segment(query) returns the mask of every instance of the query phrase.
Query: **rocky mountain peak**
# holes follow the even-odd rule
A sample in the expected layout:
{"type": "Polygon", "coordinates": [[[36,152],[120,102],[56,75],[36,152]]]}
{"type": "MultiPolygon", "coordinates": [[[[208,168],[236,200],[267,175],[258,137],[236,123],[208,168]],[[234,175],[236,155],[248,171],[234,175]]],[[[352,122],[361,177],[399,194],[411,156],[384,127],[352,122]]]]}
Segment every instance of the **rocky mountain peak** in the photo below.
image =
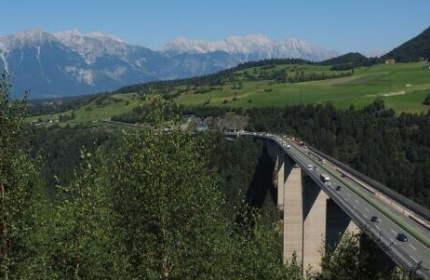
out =
{"type": "Polygon", "coordinates": [[[293,38],[280,42],[272,40],[266,36],[261,34],[253,34],[242,37],[236,36],[230,36],[218,41],[212,41],[190,40],[183,37],[178,38],[164,46],[160,51],[171,56],[184,53],[204,54],[219,51],[234,55],[241,54],[250,59],[255,60],[271,58],[301,58],[315,61],[319,61],[339,55],[337,51],[328,50],[311,44],[303,40],[293,38]]]}

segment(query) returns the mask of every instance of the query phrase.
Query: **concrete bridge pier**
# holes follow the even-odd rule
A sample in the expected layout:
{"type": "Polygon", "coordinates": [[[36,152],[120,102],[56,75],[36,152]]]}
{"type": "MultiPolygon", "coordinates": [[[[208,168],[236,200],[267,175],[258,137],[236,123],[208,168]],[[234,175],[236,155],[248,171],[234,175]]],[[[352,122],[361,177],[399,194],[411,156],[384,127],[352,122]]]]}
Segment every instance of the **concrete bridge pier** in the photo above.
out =
{"type": "Polygon", "coordinates": [[[277,158],[276,166],[277,174],[277,207],[280,211],[284,209],[284,202],[285,182],[285,166],[286,168],[285,161],[285,157],[284,153],[278,153],[277,158]]]}
{"type": "Polygon", "coordinates": [[[321,260],[322,254],[325,250],[324,245],[326,241],[327,221],[327,203],[328,197],[318,184],[315,183],[310,177],[306,176],[304,180],[304,185],[303,214],[304,219],[303,224],[303,263],[304,271],[311,267],[313,271],[320,271],[321,267],[321,260]]]}
{"type": "Polygon", "coordinates": [[[267,141],[267,150],[268,154],[271,158],[276,160],[274,174],[276,180],[277,196],[277,208],[282,211],[284,207],[284,202],[285,182],[286,178],[285,174],[285,162],[287,157],[280,147],[276,144],[271,141],[267,141]]]}
{"type": "Polygon", "coordinates": [[[283,260],[284,264],[290,261],[295,252],[297,260],[303,264],[304,274],[311,266],[311,271],[316,272],[321,271],[321,259],[323,255],[327,250],[334,251],[346,232],[356,233],[360,230],[344,211],[331,199],[327,195],[315,181],[310,177],[276,144],[271,141],[267,141],[267,150],[270,157],[276,160],[274,176],[277,181],[277,208],[283,211],[283,260]]]}
{"type": "Polygon", "coordinates": [[[294,167],[294,162],[287,158],[285,165],[285,174],[287,174],[285,185],[284,200],[285,208],[284,206],[283,218],[284,222],[283,229],[284,233],[283,238],[283,260],[284,264],[292,258],[293,253],[296,254],[298,263],[303,261],[303,206],[303,185],[302,181],[303,177],[301,168],[294,167]]]}

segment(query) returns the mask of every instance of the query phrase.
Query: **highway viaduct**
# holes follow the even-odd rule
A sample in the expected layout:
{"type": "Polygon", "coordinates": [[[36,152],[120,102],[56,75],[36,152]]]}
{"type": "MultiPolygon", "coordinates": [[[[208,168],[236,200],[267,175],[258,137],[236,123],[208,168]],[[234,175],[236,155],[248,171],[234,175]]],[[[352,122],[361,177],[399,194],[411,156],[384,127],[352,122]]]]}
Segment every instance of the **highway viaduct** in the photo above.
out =
{"type": "Polygon", "coordinates": [[[283,214],[283,263],[289,262],[295,252],[297,258],[303,265],[304,273],[310,266],[313,271],[321,271],[321,253],[328,248],[334,249],[346,232],[355,233],[362,231],[368,234],[397,265],[405,269],[416,272],[426,278],[430,279],[430,211],[395,193],[345,165],[308,146],[294,138],[266,133],[244,132],[226,132],[226,136],[230,138],[243,137],[252,137],[264,140],[269,156],[276,160],[275,164],[277,195],[277,207],[283,214]],[[330,182],[323,180],[321,174],[329,176],[330,182]],[[399,233],[405,234],[407,241],[401,239],[399,233]],[[372,221],[372,217],[377,217],[376,221],[372,221]]]}

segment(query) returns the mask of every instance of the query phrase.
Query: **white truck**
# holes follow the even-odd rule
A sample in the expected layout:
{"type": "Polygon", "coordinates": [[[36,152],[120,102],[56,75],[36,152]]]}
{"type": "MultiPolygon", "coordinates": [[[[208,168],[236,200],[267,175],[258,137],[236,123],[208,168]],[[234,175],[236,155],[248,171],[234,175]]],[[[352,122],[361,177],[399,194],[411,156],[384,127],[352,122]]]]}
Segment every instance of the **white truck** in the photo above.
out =
{"type": "Polygon", "coordinates": [[[321,173],[320,176],[321,181],[325,184],[330,185],[330,178],[327,174],[323,173],[321,173]]]}

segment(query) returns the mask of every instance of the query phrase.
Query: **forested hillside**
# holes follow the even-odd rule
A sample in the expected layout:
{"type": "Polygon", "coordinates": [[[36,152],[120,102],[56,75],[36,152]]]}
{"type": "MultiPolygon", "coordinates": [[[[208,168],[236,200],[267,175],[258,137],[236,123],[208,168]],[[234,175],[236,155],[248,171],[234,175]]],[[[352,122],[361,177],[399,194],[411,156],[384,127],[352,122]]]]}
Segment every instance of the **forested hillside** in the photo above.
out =
{"type": "Polygon", "coordinates": [[[337,57],[320,62],[319,64],[332,66],[331,70],[348,70],[353,69],[357,67],[364,66],[369,66],[374,65],[380,62],[381,61],[377,58],[368,58],[364,56],[359,53],[348,53],[337,57]]]}
{"type": "Polygon", "coordinates": [[[380,58],[384,59],[393,58],[399,62],[414,62],[422,60],[430,60],[430,27],[417,36],[409,40],[403,44],[389,52],[380,58]]]}
{"type": "MultiPolygon", "coordinates": [[[[32,160],[29,154],[28,135],[23,119],[27,101],[11,100],[2,80],[0,95],[0,125],[1,131],[0,184],[1,188],[0,205],[0,278],[6,279],[225,279],[226,274],[233,279],[299,279],[301,269],[297,263],[282,265],[280,234],[264,216],[248,207],[234,182],[224,183],[217,170],[219,159],[215,159],[211,149],[216,135],[198,136],[175,129],[167,133],[162,133],[165,122],[178,119],[172,115],[167,119],[165,113],[171,106],[160,99],[153,100],[150,113],[151,129],[103,132],[92,138],[89,130],[53,128],[38,136],[39,131],[32,131],[37,140],[31,143],[40,150],[32,160]],[[54,163],[65,167],[67,174],[62,174],[58,181],[43,179],[63,170],[53,168],[54,163]],[[46,132],[58,140],[66,138],[70,141],[56,147],[53,142],[39,140],[47,139],[46,132]],[[54,194],[47,194],[48,185],[57,184],[54,194]],[[234,214],[246,213],[237,224],[234,214]],[[89,146],[78,148],[78,143],[89,146]]],[[[258,163],[254,160],[250,162],[246,174],[258,163]]],[[[255,148],[251,154],[258,156],[259,150],[255,148]]]]}

